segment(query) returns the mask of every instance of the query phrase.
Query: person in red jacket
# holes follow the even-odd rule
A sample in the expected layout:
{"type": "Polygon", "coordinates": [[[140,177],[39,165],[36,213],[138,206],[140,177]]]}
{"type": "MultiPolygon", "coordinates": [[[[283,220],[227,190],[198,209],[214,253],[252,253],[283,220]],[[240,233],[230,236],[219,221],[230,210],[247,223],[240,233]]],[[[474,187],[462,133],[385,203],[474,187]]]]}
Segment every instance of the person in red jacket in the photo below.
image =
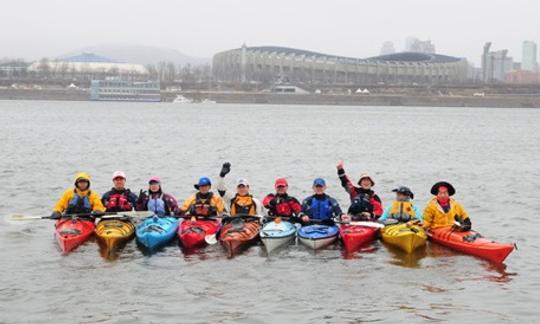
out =
{"type": "Polygon", "coordinates": [[[288,181],[284,178],[279,178],[275,180],[275,185],[276,193],[274,194],[272,193],[267,195],[263,200],[263,205],[268,211],[268,215],[272,217],[287,217],[291,221],[295,222],[299,221],[299,214],[301,213],[302,207],[300,203],[295,197],[289,196],[287,192],[288,188],[288,181]]]}
{"type": "Polygon", "coordinates": [[[355,186],[345,173],[343,161],[339,161],[337,165],[337,172],[343,187],[350,196],[351,205],[348,213],[357,218],[364,220],[375,220],[381,216],[383,212],[382,202],[378,195],[371,189],[375,184],[372,178],[366,174],[362,174],[358,182],[359,187],[355,186]],[[371,206],[367,206],[365,203],[366,197],[371,206]]]}

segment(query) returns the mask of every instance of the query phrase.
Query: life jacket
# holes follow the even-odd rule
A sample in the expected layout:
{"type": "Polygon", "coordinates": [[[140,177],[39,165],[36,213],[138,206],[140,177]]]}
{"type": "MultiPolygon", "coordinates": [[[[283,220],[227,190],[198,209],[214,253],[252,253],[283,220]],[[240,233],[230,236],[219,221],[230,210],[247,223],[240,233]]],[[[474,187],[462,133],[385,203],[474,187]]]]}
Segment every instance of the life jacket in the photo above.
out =
{"type": "Polygon", "coordinates": [[[147,210],[155,213],[156,215],[161,216],[170,215],[170,211],[169,208],[163,198],[163,193],[160,193],[159,196],[154,196],[154,198],[152,193],[150,193],[148,199],[147,206],[147,210]]]}
{"type": "Polygon", "coordinates": [[[323,220],[331,218],[332,214],[332,205],[331,201],[327,195],[322,199],[317,199],[317,196],[312,196],[310,204],[310,218],[314,219],[323,220]]]}
{"type": "Polygon", "coordinates": [[[110,194],[107,203],[106,207],[107,211],[112,212],[127,211],[131,211],[133,208],[132,202],[131,204],[128,199],[130,192],[128,188],[122,192],[116,191],[112,191],[115,193],[110,194]]]}
{"type": "Polygon", "coordinates": [[[203,198],[200,192],[198,192],[195,197],[195,201],[191,206],[189,212],[192,215],[205,217],[212,216],[217,216],[217,211],[216,207],[212,204],[213,196],[212,192],[208,193],[207,198],[203,198]]]}
{"type": "Polygon", "coordinates": [[[92,210],[89,198],[92,192],[89,190],[86,196],[81,196],[76,192],[78,191],[74,190],[74,194],[70,201],[69,202],[66,211],[67,214],[83,214],[90,213],[92,210]]]}
{"type": "Polygon", "coordinates": [[[271,210],[270,213],[275,215],[271,216],[276,216],[289,217],[293,216],[294,211],[290,205],[294,202],[292,197],[288,196],[282,197],[276,197],[273,199],[280,199],[279,203],[276,204],[274,210],[271,210]]]}
{"type": "Polygon", "coordinates": [[[397,220],[401,222],[407,222],[411,220],[416,217],[416,214],[412,204],[410,201],[394,201],[389,211],[389,217],[397,220]]]}
{"type": "Polygon", "coordinates": [[[231,198],[230,211],[231,216],[241,214],[254,216],[257,215],[257,207],[252,195],[242,196],[236,194],[232,200],[231,198]]]}
{"type": "Polygon", "coordinates": [[[364,212],[367,212],[371,214],[373,213],[373,206],[370,200],[370,196],[366,194],[360,194],[353,198],[350,208],[349,206],[349,208],[348,213],[352,215],[358,215],[364,212]]]}

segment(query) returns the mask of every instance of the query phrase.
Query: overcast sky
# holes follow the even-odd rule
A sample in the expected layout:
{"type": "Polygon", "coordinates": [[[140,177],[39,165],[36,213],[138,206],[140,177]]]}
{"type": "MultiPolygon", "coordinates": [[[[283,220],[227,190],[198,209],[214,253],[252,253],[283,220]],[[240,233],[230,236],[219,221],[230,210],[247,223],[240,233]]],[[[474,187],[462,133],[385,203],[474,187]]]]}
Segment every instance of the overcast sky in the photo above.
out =
{"type": "Polygon", "coordinates": [[[483,44],[488,40],[494,41],[494,49],[508,48],[515,60],[521,61],[521,44],[524,39],[540,42],[540,0],[492,0],[488,1],[452,0],[329,0],[325,1],[305,0],[196,0],[191,1],[153,0],[1,0],[0,5],[0,57],[23,57],[29,59],[45,56],[55,57],[80,48],[102,44],[135,44],[174,48],[192,57],[210,57],[216,52],[238,47],[244,42],[248,45],[278,45],[312,50],[332,54],[356,57],[366,57],[378,55],[383,42],[389,40],[395,43],[396,49],[401,50],[407,37],[413,36],[434,41],[438,53],[466,57],[478,65],[483,44]]]}

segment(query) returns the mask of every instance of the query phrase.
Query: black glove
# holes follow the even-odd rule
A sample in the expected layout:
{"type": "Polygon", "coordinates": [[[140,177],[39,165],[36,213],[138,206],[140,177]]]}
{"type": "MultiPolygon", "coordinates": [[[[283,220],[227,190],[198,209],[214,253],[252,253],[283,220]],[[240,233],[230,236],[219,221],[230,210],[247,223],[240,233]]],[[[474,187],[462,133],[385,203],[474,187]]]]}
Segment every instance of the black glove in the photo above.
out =
{"type": "Polygon", "coordinates": [[[146,195],[146,191],[144,191],[141,189],[138,196],[136,203],[138,204],[142,204],[146,198],[147,194],[146,195]]]}
{"type": "Polygon", "coordinates": [[[269,209],[275,209],[275,208],[277,205],[277,198],[273,198],[275,199],[270,200],[268,204],[269,209]]]}
{"type": "Polygon", "coordinates": [[[222,166],[219,176],[221,177],[225,177],[230,171],[231,165],[229,162],[225,162],[222,166]]]}
{"type": "Polygon", "coordinates": [[[50,219],[60,219],[62,216],[62,214],[56,211],[54,212],[50,215],[50,219]]]}

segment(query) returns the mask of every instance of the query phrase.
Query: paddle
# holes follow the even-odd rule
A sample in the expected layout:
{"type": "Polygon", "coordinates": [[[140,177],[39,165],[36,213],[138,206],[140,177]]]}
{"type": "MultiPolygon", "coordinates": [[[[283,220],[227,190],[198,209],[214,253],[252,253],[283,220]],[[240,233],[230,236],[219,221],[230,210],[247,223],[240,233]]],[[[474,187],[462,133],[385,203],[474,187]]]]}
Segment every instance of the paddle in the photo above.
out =
{"type": "Polygon", "coordinates": [[[336,223],[348,225],[361,226],[365,227],[378,228],[383,228],[386,226],[380,223],[367,221],[352,221],[350,222],[336,222],[336,223]]]}
{"type": "MultiPolygon", "coordinates": [[[[79,218],[92,217],[104,219],[112,218],[116,218],[120,216],[124,216],[136,218],[145,218],[153,215],[155,213],[148,211],[128,211],[124,212],[109,212],[99,215],[92,215],[91,213],[71,214],[65,214],[60,218],[79,218]]],[[[8,215],[6,219],[9,221],[26,221],[48,219],[57,219],[50,216],[30,216],[19,214],[12,215],[8,215]]]]}

